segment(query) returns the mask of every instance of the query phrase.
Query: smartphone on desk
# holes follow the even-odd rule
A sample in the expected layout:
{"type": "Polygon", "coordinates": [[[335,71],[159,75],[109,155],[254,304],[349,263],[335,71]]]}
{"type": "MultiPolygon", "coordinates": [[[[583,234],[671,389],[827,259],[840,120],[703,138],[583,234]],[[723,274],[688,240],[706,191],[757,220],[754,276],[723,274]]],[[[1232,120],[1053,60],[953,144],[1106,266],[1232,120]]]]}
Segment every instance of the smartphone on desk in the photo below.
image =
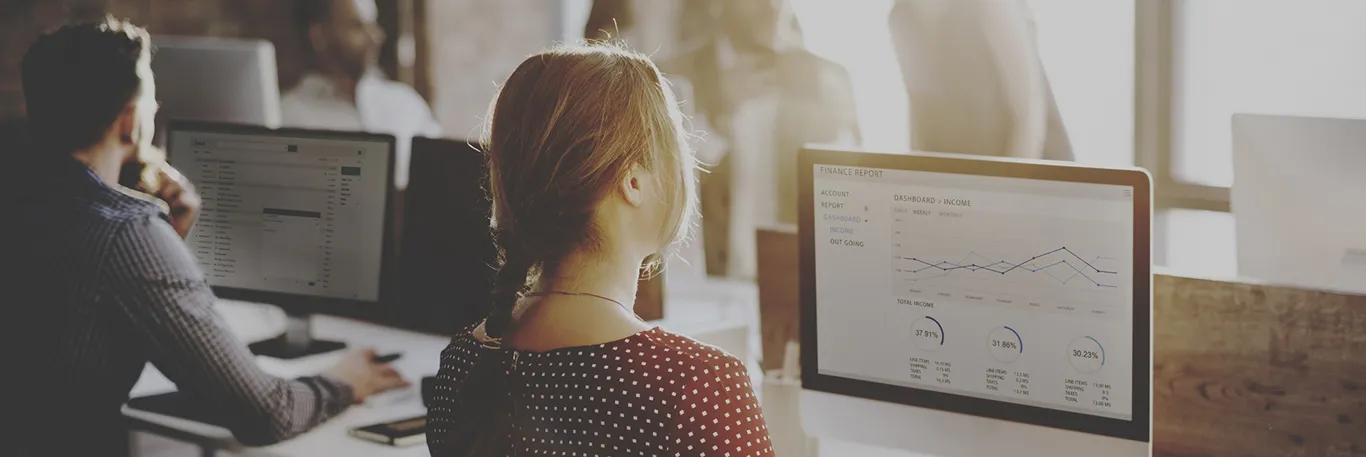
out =
{"type": "Polygon", "coordinates": [[[364,440],[397,447],[409,446],[426,442],[426,415],[422,415],[351,429],[350,434],[354,437],[364,440]]]}

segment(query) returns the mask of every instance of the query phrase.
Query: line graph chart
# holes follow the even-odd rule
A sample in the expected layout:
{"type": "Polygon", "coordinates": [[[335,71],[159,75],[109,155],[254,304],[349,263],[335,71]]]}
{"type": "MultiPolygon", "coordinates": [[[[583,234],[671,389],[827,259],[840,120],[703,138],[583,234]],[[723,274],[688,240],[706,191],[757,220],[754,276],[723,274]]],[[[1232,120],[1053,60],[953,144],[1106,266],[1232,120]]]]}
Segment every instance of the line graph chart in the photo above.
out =
{"type": "MultiPolygon", "coordinates": [[[[895,256],[897,260],[905,260],[924,265],[920,268],[898,269],[899,272],[919,273],[927,271],[940,272],[944,274],[917,279],[924,280],[945,276],[950,272],[962,270],[969,272],[987,272],[1002,275],[1027,272],[1034,274],[1042,272],[1049,277],[1065,285],[1078,278],[1082,278],[1095,286],[1105,288],[1116,288],[1116,285],[1098,281],[1103,280],[1105,275],[1116,275],[1118,271],[1099,269],[1092,262],[1078,255],[1065,246],[1063,246],[1016,263],[1004,260],[987,263],[992,259],[975,251],[970,252],[964,259],[956,262],[941,260],[937,262],[929,261],[914,257],[906,258],[895,256]],[[1039,259],[1048,259],[1065,256],[1070,257],[1048,263],[1039,259]],[[975,257],[983,259],[981,263],[965,263],[975,257]],[[1064,271],[1060,274],[1054,274],[1055,268],[1064,271]]],[[[1111,258],[1098,256],[1091,260],[1098,261],[1111,258]]]]}
{"type": "Polygon", "coordinates": [[[967,209],[931,212],[902,211],[894,213],[889,257],[894,295],[915,301],[939,301],[944,303],[993,305],[1101,315],[1121,312],[1126,302],[1131,242],[1124,226],[1106,221],[1053,217],[1042,214],[1008,214],[967,209]]]}

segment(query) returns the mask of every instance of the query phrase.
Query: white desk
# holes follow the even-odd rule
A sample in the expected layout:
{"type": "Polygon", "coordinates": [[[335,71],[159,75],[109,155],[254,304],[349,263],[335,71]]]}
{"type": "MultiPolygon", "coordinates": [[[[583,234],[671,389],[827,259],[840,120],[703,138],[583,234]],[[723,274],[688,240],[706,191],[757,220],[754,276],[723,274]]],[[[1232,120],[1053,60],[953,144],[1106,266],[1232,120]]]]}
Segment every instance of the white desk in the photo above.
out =
{"type": "MultiPolygon", "coordinates": [[[[322,338],[346,341],[352,348],[371,347],[381,353],[402,352],[403,356],[393,364],[414,386],[373,397],[364,404],[355,406],[316,428],[293,439],[271,446],[256,448],[243,448],[226,429],[171,417],[124,408],[125,413],[138,427],[151,432],[191,441],[202,446],[232,450],[249,455],[290,456],[428,456],[426,446],[396,448],[352,438],[347,434],[350,428],[424,414],[425,410],[421,402],[418,383],[423,376],[435,375],[439,367],[439,355],[450,339],[345,319],[318,315],[313,321],[315,334],[322,338]]],[[[331,353],[289,363],[262,357],[258,359],[266,371],[282,377],[293,377],[320,372],[338,359],[340,353],[331,353]]],[[[138,396],[175,390],[175,386],[149,364],[130,395],[138,396]]]]}
{"type": "MultiPolygon", "coordinates": [[[[167,416],[124,408],[124,412],[136,429],[200,445],[209,454],[214,449],[230,450],[245,455],[278,456],[429,456],[425,444],[398,448],[349,437],[350,428],[424,414],[418,384],[422,377],[436,374],[440,363],[440,352],[449,343],[449,337],[430,335],[331,316],[314,316],[313,331],[320,338],[344,341],[353,348],[371,347],[380,353],[402,352],[404,356],[393,364],[414,386],[378,395],[312,430],[290,440],[267,447],[247,448],[239,444],[227,429],[167,416]]],[[[671,331],[720,347],[756,368],[757,326],[757,292],[752,284],[732,281],[707,281],[667,291],[665,319],[653,323],[671,331]]],[[[278,334],[283,327],[283,314],[272,308],[225,301],[218,309],[235,333],[245,341],[259,340],[278,334]]],[[[278,376],[291,378],[320,372],[337,360],[338,352],[289,362],[263,357],[257,359],[266,371],[278,376]]],[[[135,397],[175,390],[175,386],[149,363],[130,395],[135,397]]],[[[755,377],[756,387],[762,383],[755,377]]]]}

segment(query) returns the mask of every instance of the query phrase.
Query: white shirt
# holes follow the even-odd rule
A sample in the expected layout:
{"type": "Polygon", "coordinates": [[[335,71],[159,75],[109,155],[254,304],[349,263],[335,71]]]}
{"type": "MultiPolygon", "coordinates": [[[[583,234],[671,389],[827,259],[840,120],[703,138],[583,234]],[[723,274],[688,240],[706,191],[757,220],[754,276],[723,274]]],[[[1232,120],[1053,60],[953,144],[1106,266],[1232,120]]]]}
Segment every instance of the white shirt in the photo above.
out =
{"type": "Polygon", "coordinates": [[[282,120],[285,127],[368,132],[390,134],[396,137],[396,149],[394,182],[397,188],[405,189],[408,181],[411,138],[415,136],[440,137],[441,128],[424,99],[411,87],[370,72],[360,80],[357,86],[354,104],[349,101],[328,78],[318,74],[308,74],[290,91],[281,100],[282,120]]]}
{"type": "Polygon", "coordinates": [[[899,0],[891,12],[891,32],[902,68],[910,103],[913,149],[922,150],[1031,158],[1071,159],[1070,148],[1054,148],[1048,143],[1051,135],[1065,135],[1038,53],[1031,13],[1023,0],[899,0]]]}
{"type": "MultiPolygon", "coordinates": [[[[780,153],[777,134],[782,98],[779,88],[781,83],[776,69],[768,69],[763,73],[751,73],[745,77],[760,78],[758,82],[746,85],[745,100],[730,100],[734,105],[726,130],[732,170],[730,187],[731,205],[728,223],[731,235],[728,244],[729,255],[727,271],[730,276],[754,279],[757,275],[757,243],[754,234],[757,229],[781,224],[778,205],[784,201],[779,191],[780,153]]],[[[722,36],[717,41],[716,55],[719,71],[724,75],[745,70],[743,58],[726,37],[722,36]]],[[[835,144],[854,144],[854,131],[840,131],[835,144]]],[[[723,84],[737,79],[729,78],[723,84]]]]}

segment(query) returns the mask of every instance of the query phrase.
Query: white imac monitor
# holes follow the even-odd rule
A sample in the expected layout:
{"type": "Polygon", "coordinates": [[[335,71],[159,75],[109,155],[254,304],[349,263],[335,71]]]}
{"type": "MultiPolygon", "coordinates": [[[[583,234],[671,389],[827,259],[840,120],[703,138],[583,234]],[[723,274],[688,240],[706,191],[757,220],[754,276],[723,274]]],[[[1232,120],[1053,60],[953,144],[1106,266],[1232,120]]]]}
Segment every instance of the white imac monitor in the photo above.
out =
{"type": "Polygon", "coordinates": [[[809,148],[800,152],[800,222],[802,421],[807,433],[823,439],[858,443],[940,457],[1093,455],[1149,456],[1151,433],[1150,177],[1144,171],[926,154],[896,155],[809,148]]]}
{"type": "Polygon", "coordinates": [[[1235,181],[1231,191],[1231,208],[1235,217],[1238,275],[1276,283],[1366,293],[1366,120],[1239,114],[1232,118],[1232,139],[1235,181]]]}
{"type": "Polygon", "coordinates": [[[159,115],[165,119],[182,119],[226,122],[279,128],[281,121],[280,99],[274,46],[268,41],[260,40],[201,37],[156,36],[153,40],[154,46],[152,65],[157,87],[157,95],[162,104],[159,115]]]}
{"type": "Polygon", "coordinates": [[[282,338],[253,344],[254,353],[289,359],[341,348],[339,343],[313,340],[307,332],[307,315],[315,312],[370,315],[385,296],[382,290],[391,248],[386,231],[393,217],[390,204],[395,139],[389,135],[280,129],[191,121],[173,121],[168,127],[168,161],[196,186],[203,202],[201,213],[186,242],[217,297],[278,305],[293,319],[282,338]]]}

